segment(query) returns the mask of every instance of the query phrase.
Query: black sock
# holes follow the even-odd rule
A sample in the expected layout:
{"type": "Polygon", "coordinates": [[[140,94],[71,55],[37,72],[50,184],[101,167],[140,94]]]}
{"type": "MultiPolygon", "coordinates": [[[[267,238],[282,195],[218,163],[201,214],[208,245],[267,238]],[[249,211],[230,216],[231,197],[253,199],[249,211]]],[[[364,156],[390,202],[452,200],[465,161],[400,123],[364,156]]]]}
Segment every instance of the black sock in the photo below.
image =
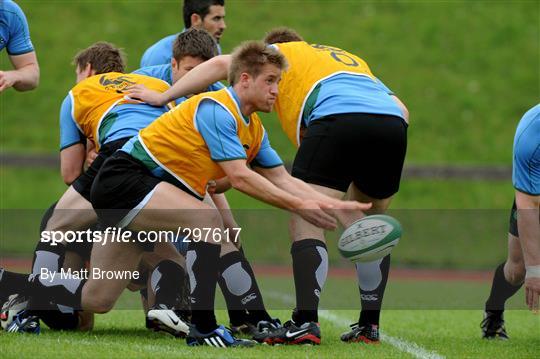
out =
{"type": "Polygon", "coordinates": [[[291,251],[293,266],[294,279],[296,292],[296,310],[293,315],[293,320],[297,325],[301,325],[306,322],[318,322],[318,316],[317,312],[321,291],[327,276],[328,266],[328,256],[325,243],[319,240],[313,239],[305,239],[303,240],[294,242],[291,247],[291,251]]]}
{"type": "Polygon", "coordinates": [[[65,244],[59,244],[53,245],[49,242],[43,242],[40,240],[34,252],[34,255],[32,267],[32,273],[38,275],[42,274],[42,271],[53,272],[59,272],[61,267],[63,266],[65,256],[66,248],[65,244]]]}
{"type": "Polygon", "coordinates": [[[266,311],[264,305],[263,300],[252,269],[249,263],[242,253],[238,251],[227,253],[227,254],[220,258],[220,276],[218,282],[225,298],[229,312],[231,324],[238,325],[248,322],[255,325],[262,320],[272,320],[266,311]]]}
{"type": "Polygon", "coordinates": [[[51,242],[41,242],[41,233],[45,230],[49,220],[52,216],[57,202],[55,202],[46,211],[42,218],[40,226],[40,239],[35,249],[32,264],[32,274],[40,274],[41,268],[44,268],[50,271],[55,272],[59,271],[63,264],[65,255],[65,245],[61,244],[51,245],[51,242]]]}
{"type": "Polygon", "coordinates": [[[386,255],[382,260],[366,263],[358,263],[356,266],[359,279],[359,286],[362,308],[359,319],[359,324],[360,326],[372,324],[375,325],[379,325],[380,316],[380,312],[382,305],[383,298],[388,277],[390,264],[390,255],[386,255]]]}
{"type": "MultiPolygon", "coordinates": [[[[74,310],[82,310],[81,305],[81,299],[82,289],[87,279],[82,279],[66,277],[60,277],[60,272],[56,272],[54,278],[41,277],[38,275],[31,274],[28,278],[29,282],[29,296],[43,298],[43,302],[56,304],[70,307],[74,310]]],[[[47,309],[50,307],[44,308],[32,307],[33,310],[47,309]]]]}
{"type": "Polygon", "coordinates": [[[515,286],[511,284],[505,279],[504,272],[505,261],[496,268],[493,279],[490,295],[485,304],[485,310],[501,315],[504,310],[505,306],[505,302],[521,288],[522,284],[515,286]]]}
{"type": "Polygon", "coordinates": [[[192,323],[202,333],[209,333],[218,327],[214,313],[215,290],[218,277],[220,246],[203,242],[191,242],[189,246],[186,256],[188,271],[190,277],[191,291],[192,323]]]}
{"type": "Polygon", "coordinates": [[[57,330],[75,330],[79,323],[79,314],[75,311],[67,312],[63,312],[57,309],[52,309],[50,310],[43,310],[36,313],[39,317],[50,329],[57,330]]]}
{"type": "Polygon", "coordinates": [[[162,260],[154,269],[151,278],[151,285],[155,295],[155,305],[163,304],[169,308],[175,308],[179,305],[183,291],[182,285],[179,286],[179,279],[182,279],[180,283],[184,283],[183,278],[186,274],[183,268],[175,262],[170,260],[162,260]]]}

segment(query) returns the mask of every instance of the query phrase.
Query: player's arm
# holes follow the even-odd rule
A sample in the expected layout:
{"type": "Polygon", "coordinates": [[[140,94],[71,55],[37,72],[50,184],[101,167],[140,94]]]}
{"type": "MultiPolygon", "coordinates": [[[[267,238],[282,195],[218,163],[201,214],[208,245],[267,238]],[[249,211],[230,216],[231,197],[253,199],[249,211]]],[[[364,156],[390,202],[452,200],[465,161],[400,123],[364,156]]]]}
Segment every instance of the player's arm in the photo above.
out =
{"type": "Polygon", "coordinates": [[[197,66],[191,70],[173,85],[173,86],[163,93],[156,92],[148,89],[142,85],[136,85],[128,89],[130,97],[137,98],[149,104],[156,106],[162,106],[178,98],[193,94],[202,92],[214,83],[222,80],[226,80],[231,60],[231,55],[219,55],[197,66]]]}
{"type": "Polygon", "coordinates": [[[7,71],[0,71],[0,92],[11,87],[15,88],[18,91],[27,91],[36,88],[39,82],[40,71],[35,52],[33,51],[25,54],[14,56],[9,56],[11,62],[15,70],[7,71]]]}
{"type": "Polygon", "coordinates": [[[25,91],[33,89],[39,84],[39,67],[34,49],[30,38],[28,24],[25,16],[22,10],[17,4],[5,4],[12,6],[9,12],[12,19],[8,28],[10,35],[10,39],[7,45],[7,52],[14,69],[11,71],[0,71],[0,93],[8,88],[13,87],[19,91],[25,91]]]}
{"type": "Polygon", "coordinates": [[[242,159],[225,161],[219,163],[223,170],[227,175],[232,187],[254,198],[269,204],[298,214],[311,223],[319,227],[327,229],[336,229],[336,220],[320,209],[331,208],[326,203],[317,201],[312,199],[302,199],[287,192],[277,187],[265,178],[247,167],[246,160],[242,159]]]}
{"type": "Polygon", "coordinates": [[[516,204],[518,211],[518,224],[519,238],[523,253],[526,270],[525,284],[526,296],[526,302],[530,309],[539,311],[540,281],[540,195],[530,195],[516,190],[516,204]]]}
{"type": "Polygon", "coordinates": [[[251,164],[255,171],[259,173],[277,187],[282,189],[291,194],[304,199],[312,199],[332,204],[336,208],[341,208],[349,206],[356,209],[367,209],[371,206],[367,204],[362,205],[357,202],[344,202],[327,196],[317,191],[304,182],[291,176],[285,169],[279,156],[271,146],[266,132],[265,131],[259,152],[251,164]]]}
{"type": "Polygon", "coordinates": [[[61,169],[61,173],[63,180],[67,185],[71,185],[80,175],[83,171],[83,166],[86,155],[86,151],[84,145],[80,143],[78,143],[64,149],[60,151],[61,169]]]}
{"type": "MultiPolygon", "coordinates": [[[[255,171],[263,176],[276,186],[294,195],[303,199],[311,199],[330,204],[334,209],[353,210],[361,211],[369,209],[372,205],[369,203],[361,203],[354,201],[343,201],[325,195],[317,191],[308,184],[298,179],[293,177],[286,171],[284,166],[278,166],[280,167],[268,168],[254,167],[255,171]]],[[[363,217],[363,213],[359,213],[359,217],[363,217]]]]}
{"type": "Polygon", "coordinates": [[[69,94],[63,101],[60,112],[60,151],[61,173],[64,182],[69,185],[82,173],[86,156],[86,151],[85,146],[86,140],[77,126],[72,113],[72,100],[69,94]]]}

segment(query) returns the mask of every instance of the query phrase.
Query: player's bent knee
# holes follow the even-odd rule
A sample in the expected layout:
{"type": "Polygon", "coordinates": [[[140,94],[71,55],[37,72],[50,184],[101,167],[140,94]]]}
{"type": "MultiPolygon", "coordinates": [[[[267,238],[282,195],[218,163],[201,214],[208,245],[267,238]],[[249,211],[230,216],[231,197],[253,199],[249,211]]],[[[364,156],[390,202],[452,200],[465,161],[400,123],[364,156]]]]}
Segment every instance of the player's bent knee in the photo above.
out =
{"type": "Polygon", "coordinates": [[[504,273],[506,281],[512,285],[516,286],[522,284],[524,280],[525,276],[525,268],[523,262],[507,262],[504,268],[504,273]]]}
{"type": "Polygon", "coordinates": [[[116,299],[107,293],[103,290],[95,290],[91,288],[83,288],[83,307],[85,311],[102,314],[109,312],[114,306],[116,299]]]}

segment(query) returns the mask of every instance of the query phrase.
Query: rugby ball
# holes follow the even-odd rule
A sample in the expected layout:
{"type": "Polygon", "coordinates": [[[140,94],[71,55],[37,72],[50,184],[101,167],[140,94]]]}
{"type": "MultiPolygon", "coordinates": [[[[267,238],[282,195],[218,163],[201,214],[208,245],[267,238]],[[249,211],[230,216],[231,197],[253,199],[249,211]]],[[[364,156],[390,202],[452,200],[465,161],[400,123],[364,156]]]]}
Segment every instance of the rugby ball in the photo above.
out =
{"type": "Polygon", "coordinates": [[[2,306],[0,313],[0,324],[3,330],[7,330],[7,328],[13,321],[15,316],[22,311],[26,309],[28,302],[26,298],[17,294],[15,294],[10,296],[6,302],[2,306]]]}
{"type": "Polygon", "coordinates": [[[400,223],[395,219],[387,215],[371,215],[363,218],[355,222],[344,230],[338,242],[338,249],[342,256],[354,262],[370,262],[381,258],[389,254],[398,243],[401,236],[402,230],[400,223]]]}

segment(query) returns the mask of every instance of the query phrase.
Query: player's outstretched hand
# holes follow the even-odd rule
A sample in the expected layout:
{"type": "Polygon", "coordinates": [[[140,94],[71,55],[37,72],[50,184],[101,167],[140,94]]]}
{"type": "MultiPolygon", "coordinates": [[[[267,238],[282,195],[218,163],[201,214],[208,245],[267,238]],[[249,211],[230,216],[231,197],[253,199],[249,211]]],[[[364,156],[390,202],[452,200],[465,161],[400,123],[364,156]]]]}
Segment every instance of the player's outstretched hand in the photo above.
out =
{"type": "Polygon", "coordinates": [[[329,214],[325,212],[325,209],[329,209],[333,208],[333,206],[324,202],[313,200],[305,200],[300,208],[298,208],[293,212],[295,212],[307,221],[318,227],[329,230],[334,230],[337,226],[337,221],[334,217],[329,214]]]}
{"type": "Polygon", "coordinates": [[[141,84],[137,84],[126,89],[129,97],[140,100],[154,106],[162,106],[166,104],[166,100],[163,101],[162,94],[156,91],[148,89],[148,88],[141,84]]]}
{"type": "Polygon", "coordinates": [[[331,201],[330,204],[331,204],[333,209],[336,210],[360,210],[362,211],[370,209],[372,205],[372,203],[363,203],[356,201],[352,201],[346,200],[348,201],[334,199],[336,200],[331,201]]]}
{"type": "Polygon", "coordinates": [[[538,313],[540,305],[539,306],[540,294],[540,277],[530,277],[526,278],[524,283],[525,285],[526,303],[530,310],[534,312],[538,313]]]}

